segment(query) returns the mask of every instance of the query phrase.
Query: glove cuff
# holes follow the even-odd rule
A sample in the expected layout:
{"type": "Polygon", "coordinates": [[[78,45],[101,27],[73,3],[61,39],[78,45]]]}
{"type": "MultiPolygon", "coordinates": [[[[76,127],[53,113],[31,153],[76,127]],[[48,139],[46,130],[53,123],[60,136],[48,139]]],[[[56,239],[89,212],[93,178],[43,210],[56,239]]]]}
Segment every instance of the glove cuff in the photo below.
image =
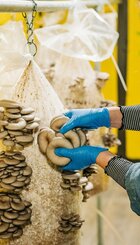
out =
{"type": "Polygon", "coordinates": [[[111,125],[110,118],[110,114],[108,109],[106,108],[100,108],[99,111],[99,117],[98,121],[99,123],[99,127],[105,127],[109,128],[111,125]]]}

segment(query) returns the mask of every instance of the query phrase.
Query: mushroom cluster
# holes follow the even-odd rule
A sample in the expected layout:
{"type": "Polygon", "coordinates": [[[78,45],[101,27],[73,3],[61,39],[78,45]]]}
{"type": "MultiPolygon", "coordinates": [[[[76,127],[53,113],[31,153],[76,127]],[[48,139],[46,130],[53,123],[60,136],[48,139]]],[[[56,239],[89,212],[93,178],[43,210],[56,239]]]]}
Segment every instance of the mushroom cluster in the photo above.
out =
{"type": "Polygon", "coordinates": [[[2,151],[4,152],[0,152],[0,188],[2,188],[6,191],[10,191],[14,192],[19,193],[30,183],[31,179],[32,170],[27,164],[25,160],[25,156],[20,152],[12,151],[14,152],[6,152],[2,151]]]}
{"type": "Polygon", "coordinates": [[[63,189],[67,189],[73,191],[78,191],[82,190],[82,186],[86,184],[88,181],[89,180],[85,177],[81,177],[81,174],[78,172],[74,173],[66,171],[63,173],[62,174],[62,179],[64,181],[60,183],[62,184],[60,184],[63,189]]]}
{"type": "Polygon", "coordinates": [[[87,107],[90,103],[91,105],[91,102],[87,100],[89,100],[86,95],[87,91],[85,79],[84,77],[77,77],[71,85],[69,85],[69,95],[66,99],[65,97],[66,105],[69,109],[70,107],[70,105],[75,105],[75,103],[77,108],[82,108],[86,106],[87,107]]]}
{"type": "Polygon", "coordinates": [[[93,186],[91,182],[89,182],[88,178],[84,176],[79,172],[74,173],[66,171],[62,173],[62,180],[64,181],[60,183],[62,184],[60,184],[63,189],[66,189],[74,192],[77,191],[82,191],[83,195],[83,199],[84,199],[85,193],[86,193],[93,189],[93,186]]]}
{"type": "Polygon", "coordinates": [[[67,233],[78,230],[79,229],[80,229],[84,221],[85,220],[81,220],[79,215],[77,214],[72,213],[70,214],[65,215],[67,214],[65,214],[61,216],[61,221],[60,219],[59,224],[60,226],[58,228],[59,231],[65,233],[67,233]]]}
{"type": "Polygon", "coordinates": [[[0,238],[5,239],[13,238],[17,238],[21,236],[23,233],[23,228],[27,225],[31,223],[30,219],[31,217],[31,208],[30,210],[31,203],[26,201],[22,201],[19,195],[9,193],[9,194],[0,193],[0,238]]]}
{"type": "Polygon", "coordinates": [[[39,126],[39,118],[35,117],[34,109],[30,108],[26,108],[22,106],[18,103],[14,101],[6,100],[0,100],[0,138],[2,141],[3,145],[11,149],[15,149],[20,151],[24,149],[24,147],[28,146],[29,145],[33,142],[33,133],[39,126]]]}
{"type": "Polygon", "coordinates": [[[90,165],[90,166],[84,169],[83,172],[83,176],[87,177],[87,178],[91,176],[93,174],[97,174],[98,173],[97,166],[94,165],[90,165]]]}
{"type": "Polygon", "coordinates": [[[24,226],[30,224],[31,212],[31,208],[30,210],[31,203],[26,201],[22,201],[18,194],[29,185],[30,181],[31,181],[32,169],[27,165],[25,157],[21,152],[25,147],[30,145],[33,141],[34,137],[33,136],[34,132],[38,129],[40,120],[36,117],[33,108],[26,108],[22,106],[18,103],[14,101],[8,100],[0,100],[0,140],[2,140],[3,145],[6,146],[6,151],[0,152],[0,216],[0,238],[6,239],[13,238],[18,238],[23,234],[23,230],[24,226]]]}
{"type": "Polygon", "coordinates": [[[102,139],[105,146],[108,147],[112,147],[118,145],[118,146],[121,145],[121,141],[113,134],[110,132],[110,129],[109,132],[104,135],[103,135],[102,139]]]}
{"type": "MultiPolygon", "coordinates": [[[[56,117],[51,121],[50,126],[52,128],[42,128],[39,133],[38,137],[38,141],[39,147],[41,152],[46,155],[50,162],[56,165],[63,166],[69,163],[70,159],[63,157],[56,156],[54,152],[55,148],[60,147],[70,148],[77,147],[87,144],[87,140],[85,132],[80,129],[71,130],[66,133],[63,135],[59,133],[58,132],[60,128],[63,125],[70,119],[66,117],[61,115],[61,116],[56,117]]],[[[66,189],[74,192],[77,191],[82,191],[83,197],[83,201],[85,202],[89,197],[89,193],[93,188],[93,184],[89,181],[88,177],[92,174],[97,172],[97,167],[96,167],[92,165],[91,166],[87,168],[80,173],[81,172],[74,172],[64,171],[62,174],[62,181],[60,185],[63,189],[66,189]]]]}
{"type": "Polygon", "coordinates": [[[80,129],[75,130],[71,130],[64,134],[65,135],[58,133],[60,128],[63,125],[70,119],[65,116],[61,115],[53,119],[50,124],[50,128],[47,128],[47,127],[40,130],[38,137],[38,142],[40,150],[43,154],[45,154],[50,161],[52,163],[56,165],[63,166],[69,163],[70,159],[64,157],[60,157],[55,154],[55,149],[59,147],[71,148],[75,148],[86,144],[86,136],[84,132],[80,129]]]}

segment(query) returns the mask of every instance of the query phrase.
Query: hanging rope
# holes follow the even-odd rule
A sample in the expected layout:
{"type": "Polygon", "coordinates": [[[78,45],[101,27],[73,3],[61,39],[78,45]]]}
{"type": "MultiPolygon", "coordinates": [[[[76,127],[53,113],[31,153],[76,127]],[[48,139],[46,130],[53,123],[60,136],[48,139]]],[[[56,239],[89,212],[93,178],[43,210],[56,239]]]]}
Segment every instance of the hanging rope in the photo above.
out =
{"type": "Polygon", "coordinates": [[[25,13],[22,13],[23,16],[26,22],[27,28],[27,43],[33,51],[34,48],[34,51],[32,55],[35,56],[37,52],[37,47],[34,41],[34,20],[36,16],[37,12],[37,2],[36,4],[35,0],[32,0],[33,6],[32,10],[31,19],[29,15],[28,17],[28,14],[24,12],[25,13]]]}

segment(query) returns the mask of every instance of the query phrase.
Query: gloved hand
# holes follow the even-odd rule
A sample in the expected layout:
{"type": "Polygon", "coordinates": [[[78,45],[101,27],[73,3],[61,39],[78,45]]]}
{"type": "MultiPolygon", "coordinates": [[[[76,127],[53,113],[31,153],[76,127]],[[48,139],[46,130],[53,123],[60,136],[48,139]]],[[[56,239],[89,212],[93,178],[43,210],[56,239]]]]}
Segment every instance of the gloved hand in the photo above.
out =
{"type": "Polygon", "coordinates": [[[109,112],[107,108],[100,108],[96,109],[76,109],[70,110],[67,112],[63,114],[71,119],[60,129],[60,133],[64,134],[65,133],[70,130],[74,128],[81,128],[89,130],[90,129],[97,129],[97,128],[105,126],[106,127],[110,127],[110,117],[109,112]]]}
{"type": "Polygon", "coordinates": [[[55,154],[59,156],[66,157],[71,159],[70,163],[63,167],[58,168],[62,170],[67,170],[71,171],[80,170],[86,168],[91,165],[91,164],[96,163],[96,159],[101,152],[106,151],[109,149],[97,146],[84,146],[80,147],[71,149],[63,148],[56,148],[55,150],[55,154]]]}

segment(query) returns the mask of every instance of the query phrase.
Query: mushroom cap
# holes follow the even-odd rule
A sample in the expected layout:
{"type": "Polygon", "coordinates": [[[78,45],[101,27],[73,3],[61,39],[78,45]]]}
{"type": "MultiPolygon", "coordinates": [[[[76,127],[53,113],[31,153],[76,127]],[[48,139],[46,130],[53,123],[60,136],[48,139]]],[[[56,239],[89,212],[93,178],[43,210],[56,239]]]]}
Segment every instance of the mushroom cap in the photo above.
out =
{"type": "Polygon", "coordinates": [[[59,115],[61,116],[58,116],[52,119],[50,123],[50,127],[55,131],[58,132],[63,125],[69,120],[69,118],[63,115],[59,115]]]}
{"type": "Polygon", "coordinates": [[[55,134],[53,130],[48,127],[41,129],[38,135],[38,142],[39,148],[41,152],[41,153],[46,154],[47,147],[49,143],[55,136],[55,134]]]}
{"type": "Polygon", "coordinates": [[[56,148],[62,147],[71,149],[73,148],[71,143],[66,139],[62,137],[55,137],[49,144],[47,148],[46,154],[50,161],[54,164],[59,166],[63,166],[67,165],[70,161],[70,159],[65,157],[60,157],[56,155],[54,151],[55,151],[56,148]]]}

